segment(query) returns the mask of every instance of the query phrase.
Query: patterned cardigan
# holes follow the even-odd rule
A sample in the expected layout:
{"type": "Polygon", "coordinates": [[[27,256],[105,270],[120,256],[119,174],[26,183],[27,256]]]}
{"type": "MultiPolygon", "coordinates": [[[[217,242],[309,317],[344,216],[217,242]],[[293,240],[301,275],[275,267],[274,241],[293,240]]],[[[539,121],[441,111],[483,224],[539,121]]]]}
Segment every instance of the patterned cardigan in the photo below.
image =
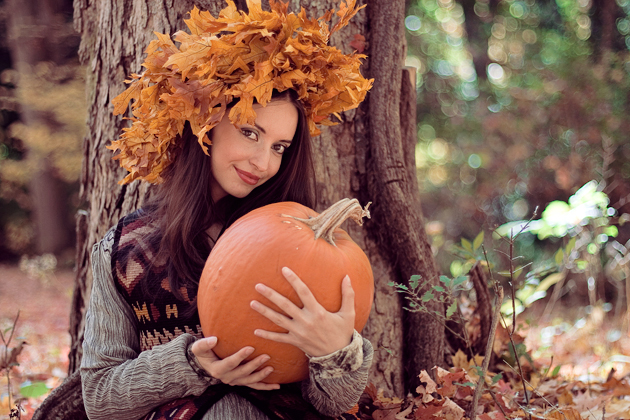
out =
{"type": "Polygon", "coordinates": [[[195,311],[186,319],[184,308],[143,296],[141,287],[136,287],[142,270],[151,265],[158,275],[163,272],[158,264],[152,264],[152,252],[140,241],[150,230],[135,213],[121,220],[94,248],[92,253],[93,285],[86,323],[81,370],[85,408],[90,419],[147,419],[172,418],[208,420],[230,418],[264,419],[283,418],[353,418],[343,413],[355,406],[366,384],[373,353],[372,345],[355,331],[351,345],[330,355],[310,358],[309,363],[310,378],[299,384],[283,385],[280,391],[256,391],[246,387],[229,387],[210,377],[199,367],[189,348],[202,334],[195,311]],[[123,251],[127,246],[143,251],[134,253],[123,251]],[[116,257],[112,258],[112,249],[117,249],[116,257]]]}

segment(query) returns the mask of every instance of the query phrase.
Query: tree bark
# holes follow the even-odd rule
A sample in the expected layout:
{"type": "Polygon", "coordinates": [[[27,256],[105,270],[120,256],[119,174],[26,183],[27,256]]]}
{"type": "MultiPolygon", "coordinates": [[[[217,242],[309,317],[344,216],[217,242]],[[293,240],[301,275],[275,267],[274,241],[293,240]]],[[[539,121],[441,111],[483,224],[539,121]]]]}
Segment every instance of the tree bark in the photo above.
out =
{"type": "MultiPolygon", "coordinates": [[[[28,0],[10,0],[8,6],[9,45],[14,68],[22,75],[33,74],[33,67],[40,62],[51,61],[60,65],[64,59],[63,52],[65,48],[59,48],[59,40],[52,36],[43,36],[57,33],[52,29],[59,20],[58,14],[63,8],[63,0],[48,0],[44,1],[28,0]]],[[[36,159],[38,171],[32,175],[29,185],[29,191],[36,235],[36,253],[57,253],[65,249],[70,243],[69,227],[68,223],[64,182],[58,177],[47,156],[39,156],[33,155],[32,158],[36,159]]],[[[22,104],[20,108],[20,120],[27,126],[38,125],[49,125],[46,116],[22,104]]]]}
{"type": "Polygon", "coordinates": [[[593,46],[593,54],[594,52],[593,62],[599,62],[604,58],[607,52],[617,52],[626,50],[625,38],[617,29],[616,23],[618,19],[625,17],[625,13],[619,4],[614,0],[601,0],[592,3],[591,10],[591,21],[592,35],[590,39],[593,46]]]}
{"type": "MultiPolygon", "coordinates": [[[[413,315],[404,318],[412,326],[405,330],[409,337],[403,338],[403,313],[400,299],[388,282],[406,282],[412,274],[422,274],[430,281],[437,275],[424,229],[417,186],[413,148],[415,144],[415,108],[412,113],[409,107],[415,104],[415,93],[408,82],[404,88],[408,95],[403,108],[406,127],[401,130],[400,100],[402,84],[404,0],[390,2],[381,0],[370,4],[351,21],[350,25],[332,36],[331,43],[345,52],[352,52],[349,44],[357,32],[369,39],[365,69],[377,81],[366,103],[358,109],[343,113],[341,124],[324,130],[322,135],[313,139],[318,197],[317,209],[322,209],[344,197],[357,197],[364,203],[374,201],[374,216],[365,229],[346,224],[349,234],[366,252],[371,261],[376,283],[374,308],[363,334],[374,344],[376,353],[370,381],[387,392],[401,397],[405,391],[403,383],[403,356],[407,355],[414,361],[406,365],[410,376],[441,362],[443,331],[433,321],[413,315]]],[[[150,2],[146,0],[75,0],[75,27],[82,35],[80,53],[82,61],[88,65],[89,134],[85,140],[81,196],[89,205],[87,212],[79,215],[77,225],[77,276],[71,325],[72,343],[69,368],[72,374],[80,364],[84,316],[91,288],[90,249],[119,218],[141,206],[152,190],[138,181],[123,187],[116,183],[125,176],[104,145],[117,137],[123,125],[121,118],[112,116],[111,99],[124,89],[123,80],[133,72],[139,72],[144,50],[153,36],[153,31],[171,33],[183,27],[183,19],[194,4],[216,15],[225,4],[217,1],[184,1],[150,2]]],[[[334,0],[301,1],[291,0],[289,9],[297,12],[302,5],[310,16],[321,16],[326,10],[339,7],[334,0]]]]}
{"type": "MultiPolygon", "coordinates": [[[[392,278],[400,283],[407,283],[413,274],[423,275],[423,292],[438,282],[437,269],[425,231],[415,167],[415,110],[415,94],[402,103],[403,110],[410,109],[401,115],[401,86],[405,83],[404,92],[412,91],[408,76],[403,78],[402,64],[404,60],[404,1],[392,2],[388,0],[375,0],[370,3],[370,75],[375,81],[368,103],[368,121],[370,129],[367,164],[368,176],[367,192],[373,202],[373,215],[374,223],[369,225],[394,273],[392,278]]],[[[444,335],[444,326],[428,315],[417,312],[405,311],[403,318],[404,337],[403,356],[405,392],[415,391],[418,384],[418,374],[442,362],[444,335]]],[[[444,312],[443,305],[431,301],[428,305],[430,311],[444,312]]]]}

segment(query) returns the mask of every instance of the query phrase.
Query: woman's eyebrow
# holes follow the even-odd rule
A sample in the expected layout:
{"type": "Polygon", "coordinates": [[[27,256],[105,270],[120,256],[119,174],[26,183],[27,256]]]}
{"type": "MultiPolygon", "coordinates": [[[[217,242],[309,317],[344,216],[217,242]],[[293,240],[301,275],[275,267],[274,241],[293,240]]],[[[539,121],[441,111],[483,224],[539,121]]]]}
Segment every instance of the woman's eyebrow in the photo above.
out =
{"type": "Polygon", "coordinates": [[[266,134],[266,130],[260,126],[258,124],[254,123],[254,127],[258,129],[264,134],[266,134]]]}
{"type": "MultiPolygon", "coordinates": [[[[258,125],[259,124],[254,123],[254,127],[261,131],[263,134],[267,134],[266,133],[265,129],[258,125]]],[[[292,139],[288,140],[282,140],[282,141],[290,144],[292,143],[292,139]]]]}

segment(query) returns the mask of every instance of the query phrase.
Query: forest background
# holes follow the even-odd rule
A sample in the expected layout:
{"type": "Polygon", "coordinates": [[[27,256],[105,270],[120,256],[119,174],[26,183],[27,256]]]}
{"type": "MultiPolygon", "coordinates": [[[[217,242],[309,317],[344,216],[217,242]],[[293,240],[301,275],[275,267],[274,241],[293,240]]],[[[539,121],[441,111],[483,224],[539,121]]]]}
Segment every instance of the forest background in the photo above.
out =
{"type": "MultiPolygon", "coordinates": [[[[514,242],[514,254],[522,258],[513,270],[514,306],[510,299],[503,309],[505,315],[536,307],[536,318],[555,328],[545,334],[562,334],[596,312],[611,320],[604,344],[614,357],[615,343],[628,333],[627,305],[630,279],[630,140],[630,0],[417,0],[406,3],[407,65],[412,71],[418,99],[416,161],[426,227],[441,273],[454,279],[466,274],[476,260],[484,260],[482,242],[489,251],[488,262],[499,273],[506,268],[500,253],[490,251],[501,246],[499,236],[522,230],[524,220],[534,219],[514,242]],[[566,321],[549,317],[556,303],[570,309],[566,321]]],[[[62,0],[36,2],[5,0],[0,3],[0,263],[19,267],[45,277],[56,269],[73,267],[75,215],[88,207],[78,199],[86,115],[85,72],[77,57],[79,37],[72,28],[72,1],[62,0]]],[[[358,34],[351,43],[360,52],[364,42],[358,34]]]]}

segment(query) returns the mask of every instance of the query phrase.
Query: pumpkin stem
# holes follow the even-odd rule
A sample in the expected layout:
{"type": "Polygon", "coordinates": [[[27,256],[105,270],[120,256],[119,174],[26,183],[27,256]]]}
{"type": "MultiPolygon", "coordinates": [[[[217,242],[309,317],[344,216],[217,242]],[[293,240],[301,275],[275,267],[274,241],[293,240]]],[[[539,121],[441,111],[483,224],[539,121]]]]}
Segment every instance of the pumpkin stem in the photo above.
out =
{"type": "Polygon", "coordinates": [[[363,217],[371,218],[368,209],[370,202],[363,209],[357,199],[344,198],[331,206],[316,217],[304,219],[294,217],[292,218],[307,225],[314,231],[316,240],[321,237],[325,239],[330,244],[336,246],[333,237],[335,229],[339,227],[346,219],[351,218],[361,226],[363,223],[363,217]]]}

